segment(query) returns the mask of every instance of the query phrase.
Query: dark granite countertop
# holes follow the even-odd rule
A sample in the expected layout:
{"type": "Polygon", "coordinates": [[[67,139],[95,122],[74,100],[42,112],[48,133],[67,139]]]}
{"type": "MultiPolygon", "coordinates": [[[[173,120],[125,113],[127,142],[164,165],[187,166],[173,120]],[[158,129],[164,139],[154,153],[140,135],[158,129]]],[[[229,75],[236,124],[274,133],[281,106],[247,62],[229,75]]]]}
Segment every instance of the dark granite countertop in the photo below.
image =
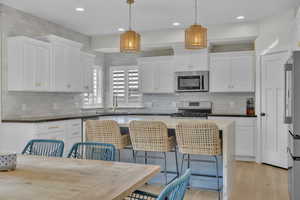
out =
{"type": "MultiPolygon", "coordinates": [[[[110,113],[97,113],[91,114],[86,113],[80,114],[60,115],[49,116],[33,117],[16,117],[6,118],[1,121],[4,123],[37,123],[55,121],[65,120],[78,119],[84,119],[95,118],[103,116],[113,116],[134,115],[144,115],[153,116],[157,115],[162,116],[169,116],[172,114],[170,113],[112,113],[108,112],[110,113]]],[[[216,117],[258,117],[256,116],[249,116],[241,114],[224,114],[212,113],[214,114],[209,114],[209,116],[216,117]]]]}
{"type": "Polygon", "coordinates": [[[211,113],[213,114],[209,114],[208,116],[215,117],[242,117],[251,118],[255,118],[258,116],[256,115],[251,115],[241,114],[237,114],[221,113],[211,113]]]}
{"type": "Polygon", "coordinates": [[[114,116],[133,115],[152,115],[169,116],[172,114],[168,113],[100,113],[90,114],[86,114],[82,113],[84,114],[79,114],[59,115],[48,116],[28,117],[11,117],[2,119],[2,123],[37,123],[55,121],[67,120],[76,119],[84,119],[95,118],[103,116],[114,116]]]}

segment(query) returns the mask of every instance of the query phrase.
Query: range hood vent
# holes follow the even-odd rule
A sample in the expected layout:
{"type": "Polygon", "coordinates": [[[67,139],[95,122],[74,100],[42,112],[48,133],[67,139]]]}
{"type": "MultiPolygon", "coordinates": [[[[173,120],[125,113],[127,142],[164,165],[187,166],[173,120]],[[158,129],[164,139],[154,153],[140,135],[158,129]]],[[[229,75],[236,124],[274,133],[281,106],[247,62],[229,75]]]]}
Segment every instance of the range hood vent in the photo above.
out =
{"type": "Polygon", "coordinates": [[[174,51],[172,47],[168,47],[164,48],[159,48],[151,49],[143,51],[140,53],[140,57],[150,57],[167,56],[172,56],[174,55],[174,51]]]}

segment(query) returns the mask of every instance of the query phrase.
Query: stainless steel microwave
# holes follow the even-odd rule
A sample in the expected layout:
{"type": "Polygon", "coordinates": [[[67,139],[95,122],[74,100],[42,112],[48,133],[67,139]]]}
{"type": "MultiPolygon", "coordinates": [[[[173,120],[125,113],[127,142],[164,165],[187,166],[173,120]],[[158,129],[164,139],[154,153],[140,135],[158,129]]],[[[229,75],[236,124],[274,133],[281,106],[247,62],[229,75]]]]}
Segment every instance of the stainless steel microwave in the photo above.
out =
{"type": "Polygon", "coordinates": [[[175,72],[175,86],[176,92],[208,92],[209,90],[209,71],[185,71],[183,72],[175,72]]]}

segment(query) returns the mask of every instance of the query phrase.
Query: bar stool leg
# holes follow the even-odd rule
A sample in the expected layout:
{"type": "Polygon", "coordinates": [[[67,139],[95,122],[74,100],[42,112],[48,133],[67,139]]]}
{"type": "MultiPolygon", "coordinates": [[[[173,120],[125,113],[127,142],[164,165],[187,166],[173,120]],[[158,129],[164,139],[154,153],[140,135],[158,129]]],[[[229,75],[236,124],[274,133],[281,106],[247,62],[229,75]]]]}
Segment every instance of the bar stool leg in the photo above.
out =
{"type": "Polygon", "coordinates": [[[179,172],[178,161],[177,152],[177,148],[175,148],[175,153],[174,151],[175,155],[176,169],[177,179],[179,176],[179,172]]]}
{"type": "Polygon", "coordinates": [[[149,163],[147,161],[147,151],[145,151],[145,161],[144,159],[145,164],[149,163]]]}
{"type": "Polygon", "coordinates": [[[118,160],[120,163],[121,157],[120,149],[116,150],[118,151],[118,160]]]}
{"type": "Polygon", "coordinates": [[[181,166],[180,175],[182,175],[184,162],[185,156],[185,154],[183,154],[182,157],[182,161],[181,166]]]}
{"type": "Polygon", "coordinates": [[[165,181],[165,185],[169,184],[168,183],[167,174],[167,157],[166,152],[163,152],[164,156],[164,171],[165,181]]]}
{"type": "Polygon", "coordinates": [[[220,193],[219,178],[219,173],[218,164],[218,160],[217,156],[214,156],[216,161],[216,174],[217,180],[218,194],[218,200],[222,199],[221,198],[220,193]]]}
{"type": "MultiPolygon", "coordinates": [[[[191,166],[190,159],[190,154],[188,154],[188,169],[190,169],[190,164],[191,166]]],[[[189,188],[191,188],[191,185],[190,180],[189,178],[188,187],[189,188]]]]}
{"type": "Polygon", "coordinates": [[[136,154],[134,150],[132,150],[133,156],[133,160],[135,164],[136,162],[136,154]]]}

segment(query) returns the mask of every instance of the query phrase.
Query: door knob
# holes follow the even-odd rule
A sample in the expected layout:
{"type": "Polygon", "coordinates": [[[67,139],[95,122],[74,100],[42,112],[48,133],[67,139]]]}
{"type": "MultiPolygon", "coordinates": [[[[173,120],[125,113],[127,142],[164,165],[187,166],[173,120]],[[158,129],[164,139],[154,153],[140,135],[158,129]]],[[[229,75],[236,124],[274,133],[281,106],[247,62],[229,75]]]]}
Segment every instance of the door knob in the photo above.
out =
{"type": "Polygon", "coordinates": [[[262,117],[266,116],[266,113],[261,113],[260,116],[262,116],[262,117]]]}

